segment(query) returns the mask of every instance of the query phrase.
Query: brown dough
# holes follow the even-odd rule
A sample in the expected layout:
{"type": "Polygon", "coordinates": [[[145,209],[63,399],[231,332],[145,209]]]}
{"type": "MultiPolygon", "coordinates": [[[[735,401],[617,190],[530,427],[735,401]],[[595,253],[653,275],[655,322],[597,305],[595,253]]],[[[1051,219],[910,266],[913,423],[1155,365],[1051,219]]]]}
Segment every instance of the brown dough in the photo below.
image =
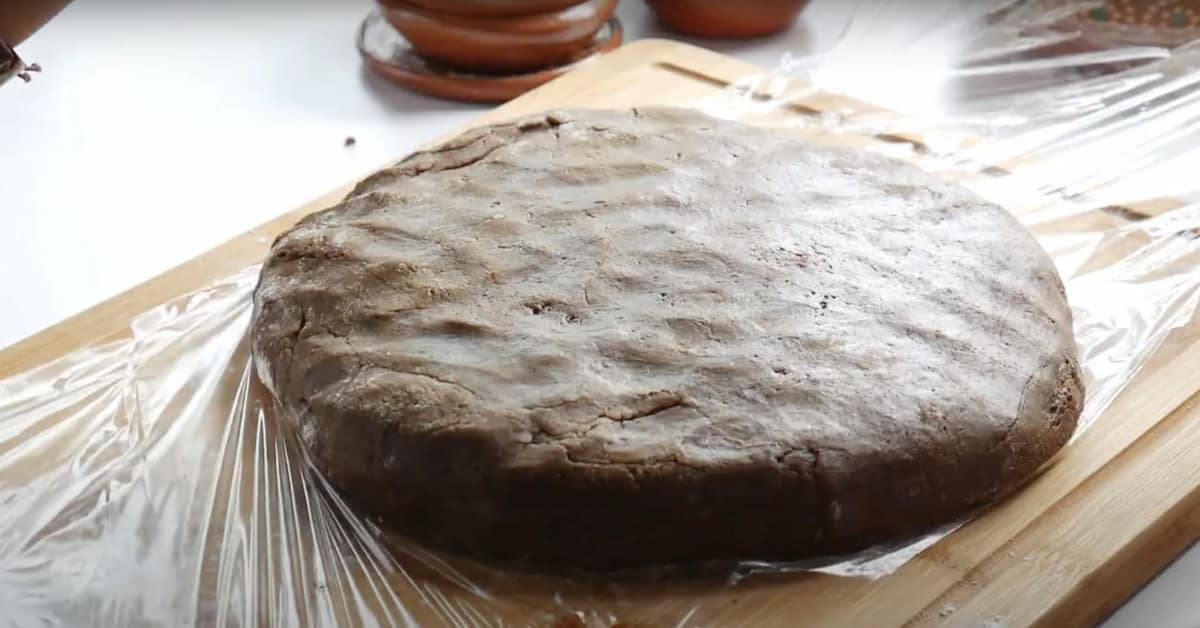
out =
{"type": "Polygon", "coordinates": [[[255,293],[254,346],[259,372],[294,418],[318,465],[353,501],[421,542],[477,557],[542,567],[598,570],[728,560],[786,560],[852,551],[951,521],[1019,486],[1065,443],[1076,425],[1083,395],[1067,301],[1051,260],[1008,213],[967,191],[883,156],[812,146],[784,134],[674,109],[642,109],[629,112],[559,111],[474,131],[366,179],[340,206],[309,216],[275,242],[255,293]]]}

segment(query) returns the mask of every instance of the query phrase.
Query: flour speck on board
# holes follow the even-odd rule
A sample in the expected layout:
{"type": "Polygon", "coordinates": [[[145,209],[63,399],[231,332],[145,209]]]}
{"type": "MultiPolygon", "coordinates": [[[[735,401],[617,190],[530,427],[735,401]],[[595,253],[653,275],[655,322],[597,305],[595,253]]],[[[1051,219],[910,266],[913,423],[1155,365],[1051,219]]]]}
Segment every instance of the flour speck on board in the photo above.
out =
{"type": "Polygon", "coordinates": [[[998,617],[994,617],[987,620],[982,624],[981,623],[981,628],[1008,628],[1008,624],[998,617]]]}
{"type": "Polygon", "coordinates": [[[939,617],[946,618],[953,614],[957,609],[955,605],[951,604],[947,604],[939,610],[939,617]]]}

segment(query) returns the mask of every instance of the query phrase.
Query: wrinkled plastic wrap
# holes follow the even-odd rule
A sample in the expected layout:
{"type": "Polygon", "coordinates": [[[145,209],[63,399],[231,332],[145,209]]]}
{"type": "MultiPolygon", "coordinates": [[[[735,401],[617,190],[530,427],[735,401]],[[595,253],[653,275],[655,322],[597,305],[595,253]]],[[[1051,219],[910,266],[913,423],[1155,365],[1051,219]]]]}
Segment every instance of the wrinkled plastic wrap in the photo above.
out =
{"type": "MultiPolygon", "coordinates": [[[[499,571],[425,551],[357,515],[319,475],[253,371],[247,336],[256,266],[145,313],[132,322],[130,338],[85,349],[0,383],[0,626],[520,625],[613,626],[628,611],[654,625],[702,625],[714,591],[736,587],[764,572],[814,570],[841,575],[884,576],[948,531],[858,555],[805,565],[747,564],[725,579],[679,582],[586,582],[499,571]]],[[[1198,139],[1200,62],[1193,50],[1133,48],[1037,55],[1072,36],[1043,26],[1054,21],[1011,2],[978,3],[973,13],[922,5],[928,23],[890,49],[855,52],[861,43],[888,29],[888,13],[917,5],[866,1],[854,11],[837,46],[815,57],[785,60],[775,72],[742,80],[720,95],[694,104],[714,113],[846,141],[910,159],[1012,209],[1057,261],[1072,304],[1088,393],[1082,429],[1113,417],[1103,412],[1150,360],[1200,334],[1200,205],[1191,204],[1200,184],[1185,168],[1198,139]],[[841,91],[886,108],[896,68],[941,96],[894,106],[900,113],[838,105],[841,91]],[[946,38],[958,46],[947,62],[946,38]]]]}

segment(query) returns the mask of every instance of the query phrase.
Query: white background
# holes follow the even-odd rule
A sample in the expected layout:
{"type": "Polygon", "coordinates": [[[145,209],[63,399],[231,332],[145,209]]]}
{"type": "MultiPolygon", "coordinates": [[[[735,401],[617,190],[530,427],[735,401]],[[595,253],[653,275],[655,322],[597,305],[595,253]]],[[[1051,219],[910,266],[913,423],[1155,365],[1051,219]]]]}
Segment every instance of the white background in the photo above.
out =
{"type": "MultiPolygon", "coordinates": [[[[10,83],[0,90],[0,344],[7,345],[132,286],[408,152],[421,143],[462,124],[484,109],[404,92],[363,73],[352,41],[355,28],[370,6],[369,0],[315,2],[112,2],[79,0],[21,48],[22,55],[46,69],[32,84],[10,83]],[[358,139],[354,148],[342,146],[347,135],[358,139]]],[[[1110,627],[1200,627],[1200,551],[1191,551],[1110,620],[1110,627]]],[[[816,0],[788,34],[751,42],[698,42],[764,66],[774,66],[784,52],[802,55],[824,50],[837,39],[853,3],[816,0]]],[[[628,39],[663,35],[640,1],[625,0],[619,10],[628,39]]]]}

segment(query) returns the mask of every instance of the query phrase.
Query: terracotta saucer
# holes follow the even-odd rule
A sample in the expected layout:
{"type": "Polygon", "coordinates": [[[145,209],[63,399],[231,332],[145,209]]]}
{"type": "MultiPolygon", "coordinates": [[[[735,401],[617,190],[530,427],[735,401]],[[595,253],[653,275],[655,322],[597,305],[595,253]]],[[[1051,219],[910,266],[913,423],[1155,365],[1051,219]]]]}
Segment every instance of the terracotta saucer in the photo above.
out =
{"type": "Polygon", "coordinates": [[[619,20],[613,17],[597,32],[591,44],[562,64],[526,73],[512,74],[477,74],[465,73],[424,58],[417,54],[409,42],[392,27],[379,11],[374,11],[362,22],[357,39],[357,46],[368,68],[379,75],[403,87],[447,99],[475,102],[499,102],[509,100],[543,84],[606,52],[613,50],[622,43],[623,33],[619,20]]]}

